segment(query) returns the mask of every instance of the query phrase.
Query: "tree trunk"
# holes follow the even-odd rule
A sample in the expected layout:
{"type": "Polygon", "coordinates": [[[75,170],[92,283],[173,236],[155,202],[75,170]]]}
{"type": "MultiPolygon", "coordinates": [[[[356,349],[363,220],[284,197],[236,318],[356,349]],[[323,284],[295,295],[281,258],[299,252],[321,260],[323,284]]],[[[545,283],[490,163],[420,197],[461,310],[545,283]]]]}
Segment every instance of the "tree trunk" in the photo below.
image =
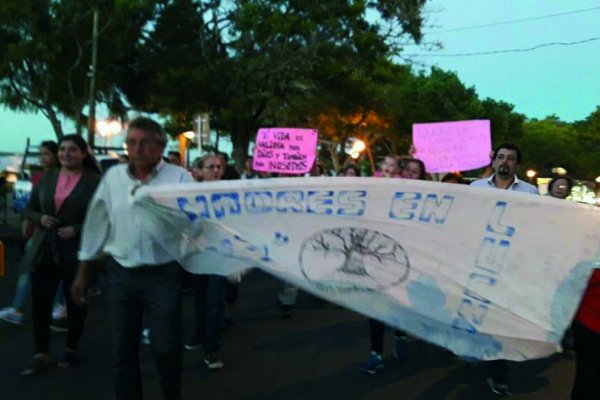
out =
{"type": "Polygon", "coordinates": [[[45,114],[48,119],[49,119],[54,131],[57,138],[59,141],[64,135],[64,131],[63,133],[62,125],[59,119],[57,114],[52,107],[47,107],[45,110],[45,114]]]}
{"type": "Polygon", "coordinates": [[[364,266],[364,263],[362,255],[355,251],[351,251],[347,256],[342,267],[338,270],[341,272],[354,275],[365,276],[369,275],[367,271],[364,266]]]}
{"type": "Polygon", "coordinates": [[[231,129],[230,133],[233,147],[232,154],[232,158],[234,161],[236,170],[240,171],[244,171],[244,163],[247,157],[249,144],[250,141],[249,136],[246,132],[237,132],[231,129]]]}

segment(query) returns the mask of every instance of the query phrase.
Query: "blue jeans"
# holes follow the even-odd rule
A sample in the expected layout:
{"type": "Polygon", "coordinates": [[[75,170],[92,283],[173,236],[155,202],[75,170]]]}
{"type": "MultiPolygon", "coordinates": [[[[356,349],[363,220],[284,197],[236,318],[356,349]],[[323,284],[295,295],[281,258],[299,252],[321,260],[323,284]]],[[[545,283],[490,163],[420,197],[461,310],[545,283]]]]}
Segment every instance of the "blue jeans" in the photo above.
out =
{"type": "Polygon", "coordinates": [[[196,339],[202,342],[205,353],[213,353],[219,350],[220,346],[223,321],[224,317],[224,309],[227,283],[227,279],[223,276],[215,275],[193,275],[192,280],[192,286],[194,290],[195,298],[196,324],[194,334],[196,339]]]}
{"type": "Polygon", "coordinates": [[[151,348],[156,362],[165,399],[181,399],[182,351],[181,290],[183,271],[176,262],[153,266],[146,266],[138,268],[124,268],[110,257],[107,261],[108,297],[114,347],[113,363],[114,373],[114,388],[117,399],[128,400],[143,399],[141,376],[138,353],[144,315],[147,311],[147,322],[150,330],[151,348]]]}

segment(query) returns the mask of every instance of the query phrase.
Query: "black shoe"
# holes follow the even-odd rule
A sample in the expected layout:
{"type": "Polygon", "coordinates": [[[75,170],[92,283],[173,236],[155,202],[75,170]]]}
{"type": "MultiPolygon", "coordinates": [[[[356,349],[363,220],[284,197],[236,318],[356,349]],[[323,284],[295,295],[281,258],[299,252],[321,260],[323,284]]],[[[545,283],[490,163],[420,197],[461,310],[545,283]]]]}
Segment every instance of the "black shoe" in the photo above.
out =
{"type": "Polygon", "coordinates": [[[61,361],[60,360],[57,364],[59,368],[69,368],[77,365],[81,363],[81,358],[78,352],[72,349],[67,349],[61,361]]]}
{"type": "Polygon", "coordinates": [[[25,377],[37,375],[51,368],[53,364],[51,360],[50,355],[46,353],[38,353],[33,357],[32,364],[26,368],[21,371],[21,376],[25,376],[25,377]]]}

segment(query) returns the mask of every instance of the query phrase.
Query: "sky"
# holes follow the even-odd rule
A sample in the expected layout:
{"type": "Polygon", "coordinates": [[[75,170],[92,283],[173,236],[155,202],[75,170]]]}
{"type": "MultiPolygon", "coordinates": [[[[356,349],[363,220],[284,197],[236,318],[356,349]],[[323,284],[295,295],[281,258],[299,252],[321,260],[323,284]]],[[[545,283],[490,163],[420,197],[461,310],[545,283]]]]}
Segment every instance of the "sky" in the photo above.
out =
{"type": "MultiPolygon", "coordinates": [[[[425,41],[442,43],[444,49],[433,52],[414,46],[407,47],[404,54],[426,67],[434,66],[456,72],[465,85],[474,87],[481,98],[488,97],[513,104],[516,110],[530,118],[542,118],[554,114],[564,121],[570,122],[583,119],[600,105],[600,23],[600,0],[432,0],[426,6],[427,20],[425,29],[425,41]],[[496,52],[492,54],[466,56],[465,53],[478,53],[496,52]],[[556,42],[567,43],[566,45],[545,45],[556,42]],[[590,41],[578,44],[568,44],[586,40],[590,41]],[[527,50],[542,45],[538,50],[527,50]],[[506,52],[503,50],[526,50],[506,52]]],[[[41,114],[14,113],[0,107],[0,152],[23,152],[27,136],[35,143],[55,137],[50,124],[41,114]]],[[[65,122],[66,132],[73,128],[65,122]]]]}

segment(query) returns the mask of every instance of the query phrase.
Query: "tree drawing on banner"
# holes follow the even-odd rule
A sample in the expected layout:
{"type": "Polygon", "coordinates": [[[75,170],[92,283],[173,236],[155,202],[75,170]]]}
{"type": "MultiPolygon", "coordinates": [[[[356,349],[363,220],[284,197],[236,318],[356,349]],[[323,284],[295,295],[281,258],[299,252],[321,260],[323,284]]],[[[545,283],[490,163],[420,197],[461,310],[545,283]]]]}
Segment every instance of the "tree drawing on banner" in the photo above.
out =
{"type": "Polygon", "coordinates": [[[326,280],[349,283],[379,290],[388,287],[397,285],[406,279],[410,268],[408,257],[402,246],[390,237],[380,232],[368,229],[355,227],[342,227],[319,231],[303,242],[300,254],[300,262],[303,275],[310,280],[326,280]]]}

